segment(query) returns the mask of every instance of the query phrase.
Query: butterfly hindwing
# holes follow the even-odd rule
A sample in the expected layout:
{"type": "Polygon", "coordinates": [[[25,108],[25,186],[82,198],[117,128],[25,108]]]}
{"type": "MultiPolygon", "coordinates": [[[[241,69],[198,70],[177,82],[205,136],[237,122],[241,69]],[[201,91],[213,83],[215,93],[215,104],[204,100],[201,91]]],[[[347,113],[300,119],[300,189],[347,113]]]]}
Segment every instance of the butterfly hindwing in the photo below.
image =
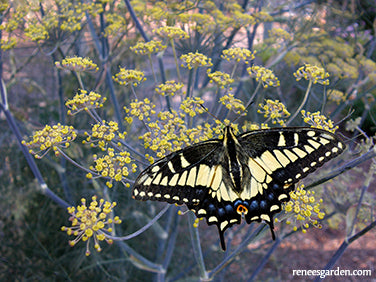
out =
{"type": "Polygon", "coordinates": [[[222,248],[225,249],[224,231],[235,224],[240,224],[242,215],[248,223],[263,220],[269,224],[274,240],[273,223],[273,216],[282,210],[282,203],[290,199],[289,192],[293,190],[296,183],[332,158],[337,156],[344,150],[345,146],[341,140],[333,134],[325,130],[310,128],[286,128],[270,129],[247,132],[238,136],[234,135],[232,128],[228,126],[224,130],[224,136],[223,140],[214,139],[193,145],[168,155],[149,167],[136,179],[133,191],[133,197],[138,200],[155,200],[187,205],[199,218],[204,217],[209,225],[217,225],[221,241],[222,248]]]}

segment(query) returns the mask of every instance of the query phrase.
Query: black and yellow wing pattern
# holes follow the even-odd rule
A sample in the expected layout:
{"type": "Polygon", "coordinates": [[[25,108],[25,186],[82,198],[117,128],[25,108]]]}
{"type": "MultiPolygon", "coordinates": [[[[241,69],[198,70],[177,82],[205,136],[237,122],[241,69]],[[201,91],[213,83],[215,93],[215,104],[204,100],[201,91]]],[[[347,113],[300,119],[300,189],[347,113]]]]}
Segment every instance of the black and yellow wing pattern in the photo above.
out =
{"type": "Polygon", "coordinates": [[[254,221],[259,222],[263,220],[269,224],[273,239],[275,238],[273,223],[273,216],[281,210],[283,202],[290,201],[289,192],[293,190],[296,183],[331,159],[339,155],[345,148],[345,144],[335,135],[325,130],[301,127],[280,128],[251,131],[235,136],[232,128],[228,125],[224,130],[223,139],[213,139],[190,146],[175,152],[159,160],[140,174],[136,180],[133,189],[133,197],[138,200],[155,200],[179,204],[186,204],[199,218],[205,217],[209,225],[217,225],[220,237],[222,249],[226,249],[224,237],[225,230],[235,224],[240,224],[242,215],[248,224],[254,221]]]}

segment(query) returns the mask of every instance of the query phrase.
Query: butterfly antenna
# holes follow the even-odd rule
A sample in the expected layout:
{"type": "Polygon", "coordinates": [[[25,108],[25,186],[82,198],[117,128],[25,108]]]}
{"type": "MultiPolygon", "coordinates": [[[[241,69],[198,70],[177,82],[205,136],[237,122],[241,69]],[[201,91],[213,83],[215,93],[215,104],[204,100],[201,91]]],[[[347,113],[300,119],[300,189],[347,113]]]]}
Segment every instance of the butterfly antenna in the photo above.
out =
{"type": "Polygon", "coordinates": [[[217,117],[208,110],[209,109],[204,106],[205,105],[199,104],[206,112],[216,120],[217,120],[225,126],[225,124],[217,117]]]}
{"type": "Polygon", "coordinates": [[[244,116],[248,109],[254,102],[252,99],[251,101],[249,101],[247,105],[246,105],[244,110],[243,113],[238,115],[231,123],[232,124],[236,122],[240,117],[244,116]]]}

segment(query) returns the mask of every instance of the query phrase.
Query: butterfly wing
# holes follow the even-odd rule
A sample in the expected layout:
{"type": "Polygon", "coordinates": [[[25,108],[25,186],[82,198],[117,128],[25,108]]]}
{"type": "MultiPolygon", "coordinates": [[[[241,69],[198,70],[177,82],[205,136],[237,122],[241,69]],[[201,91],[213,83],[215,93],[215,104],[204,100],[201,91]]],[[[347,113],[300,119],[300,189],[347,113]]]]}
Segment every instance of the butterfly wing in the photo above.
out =
{"type": "Polygon", "coordinates": [[[170,203],[193,205],[198,206],[208,193],[209,180],[216,172],[212,169],[219,165],[223,150],[222,141],[214,139],[193,145],[173,153],[161,159],[149,167],[139,175],[135,182],[133,190],[133,197],[138,200],[153,200],[164,201],[170,203]]]}
{"type": "Polygon", "coordinates": [[[265,220],[270,226],[273,237],[273,215],[281,211],[282,202],[286,202],[290,200],[289,192],[295,188],[294,184],[299,181],[331,159],[342,153],[345,148],[345,144],[335,135],[325,130],[310,128],[290,127],[292,128],[280,128],[248,132],[238,136],[238,140],[243,152],[247,157],[247,164],[249,172],[244,180],[244,187],[242,195],[243,202],[247,203],[248,212],[245,216],[247,223],[254,221],[265,220]]]}

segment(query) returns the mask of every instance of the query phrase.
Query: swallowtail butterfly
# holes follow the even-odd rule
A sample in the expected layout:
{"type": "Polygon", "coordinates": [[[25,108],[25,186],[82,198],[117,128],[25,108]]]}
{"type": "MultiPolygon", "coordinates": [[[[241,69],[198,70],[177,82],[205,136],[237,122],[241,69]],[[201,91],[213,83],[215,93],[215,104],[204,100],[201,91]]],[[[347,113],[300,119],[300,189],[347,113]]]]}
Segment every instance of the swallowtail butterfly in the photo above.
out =
{"type": "Polygon", "coordinates": [[[248,224],[254,221],[265,221],[270,227],[273,239],[275,239],[273,223],[273,216],[281,210],[282,203],[290,200],[289,192],[293,190],[296,183],[331,159],[339,155],[345,148],[345,144],[336,136],[328,131],[312,128],[298,127],[280,128],[250,131],[236,136],[232,128],[228,126],[224,128],[223,139],[214,139],[195,144],[173,153],[159,160],[142,172],[136,180],[133,189],[133,197],[138,200],[155,200],[179,204],[184,204],[200,218],[205,217],[209,225],[217,225],[223,251],[225,248],[224,231],[235,224],[240,224],[243,216],[248,224]]]}

